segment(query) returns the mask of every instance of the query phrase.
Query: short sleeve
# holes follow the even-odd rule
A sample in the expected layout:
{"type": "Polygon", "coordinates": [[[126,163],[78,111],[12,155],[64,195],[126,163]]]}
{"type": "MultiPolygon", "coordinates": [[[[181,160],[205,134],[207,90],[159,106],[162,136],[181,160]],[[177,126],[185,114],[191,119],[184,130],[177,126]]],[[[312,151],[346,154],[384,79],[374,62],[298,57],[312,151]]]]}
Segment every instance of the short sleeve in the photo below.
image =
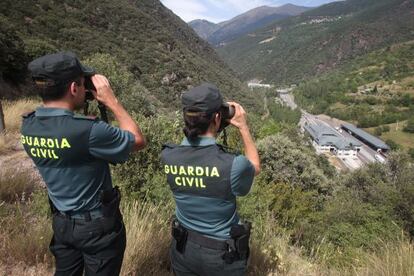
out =
{"type": "Polygon", "coordinates": [[[248,194],[252,185],[255,175],[255,171],[254,167],[250,161],[246,157],[242,155],[237,155],[234,159],[231,171],[231,186],[233,194],[237,196],[244,196],[248,194]]]}
{"type": "Polygon", "coordinates": [[[135,142],[135,138],[132,133],[120,129],[112,126],[102,121],[97,121],[92,127],[89,139],[89,150],[90,154],[97,158],[105,160],[111,163],[120,163],[125,162],[128,158],[129,154],[132,150],[135,142]]]}

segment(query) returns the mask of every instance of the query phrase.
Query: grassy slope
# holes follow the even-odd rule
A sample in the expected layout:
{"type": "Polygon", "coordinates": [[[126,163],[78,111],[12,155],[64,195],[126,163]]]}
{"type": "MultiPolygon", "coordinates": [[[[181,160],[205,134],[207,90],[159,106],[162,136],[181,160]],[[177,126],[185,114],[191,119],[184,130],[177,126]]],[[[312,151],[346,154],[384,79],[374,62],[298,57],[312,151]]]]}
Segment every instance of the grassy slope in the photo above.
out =
{"type": "Polygon", "coordinates": [[[395,0],[347,0],[349,1],[329,4],[257,31],[252,35],[248,35],[217,51],[229,65],[245,79],[257,77],[269,82],[286,83],[298,81],[332,69],[361,54],[401,41],[405,41],[414,38],[414,5],[413,1],[395,0]],[[327,19],[332,21],[316,24],[308,24],[313,19],[327,19]],[[277,38],[270,42],[259,44],[259,42],[274,36],[277,38]]]}
{"type": "Polygon", "coordinates": [[[196,85],[203,81],[210,81],[216,83],[228,97],[251,105],[255,105],[255,99],[247,94],[240,81],[236,79],[233,73],[218,57],[212,48],[205,42],[200,39],[191,28],[156,0],[126,1],[49,1],[45,0],[29,1],[25,0],[20,1],[4,0],[0,8],[0,19],[11,25],[14,31],[23,42],[27,61],[42,54],[60,50],[74,50],[83,60],[96,53],[107,53],[115,57],[133,73],[150,92],[168,107],[178,105],[178,98],[181,92],[187,89],[188,85],[196,85]],[[161,83],[164,76],[175,74],[168,83],[161,83]]]}

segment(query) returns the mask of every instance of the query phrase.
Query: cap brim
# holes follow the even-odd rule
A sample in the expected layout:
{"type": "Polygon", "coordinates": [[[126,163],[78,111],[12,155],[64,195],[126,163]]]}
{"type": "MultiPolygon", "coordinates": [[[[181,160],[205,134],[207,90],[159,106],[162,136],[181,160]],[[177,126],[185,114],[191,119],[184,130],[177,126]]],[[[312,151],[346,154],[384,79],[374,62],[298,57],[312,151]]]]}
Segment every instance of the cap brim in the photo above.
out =
{"type": "Polygon", "coordinates": [[[96,73],[95,69],[93,69],[93,68],[82,65],[81,64],[81,68],[83,75],[87,77],[95,75],[96,73]]]}

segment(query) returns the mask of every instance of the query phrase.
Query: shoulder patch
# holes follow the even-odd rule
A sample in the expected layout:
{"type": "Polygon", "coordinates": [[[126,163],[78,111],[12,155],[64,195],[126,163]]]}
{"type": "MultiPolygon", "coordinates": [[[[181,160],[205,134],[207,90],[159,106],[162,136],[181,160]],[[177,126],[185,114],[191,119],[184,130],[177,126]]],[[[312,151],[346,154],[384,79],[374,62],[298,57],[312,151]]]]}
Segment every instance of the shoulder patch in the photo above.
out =
{"type": "Polygon", "coordinates": [[[35,112],[36,111],[30,111],[32,112],[23,113],[22,116],[23,118],[27,118],[33,116],[34,116],[35,112]]]}
{"type": "Polygon", "coordinates": [[[240,155],[241,153],[241,152],[235,149],[231,148],[230,147],[219,144],[216,144],[222,151],[230,154],[236,155],[240,155]]]}
{"type": "Polygon", "coordinates": [[[95,116],[89,116],[79,115],[77,114],[72,117],[75,119],[82,120],[97,121],[100,119],[95,116]]]}

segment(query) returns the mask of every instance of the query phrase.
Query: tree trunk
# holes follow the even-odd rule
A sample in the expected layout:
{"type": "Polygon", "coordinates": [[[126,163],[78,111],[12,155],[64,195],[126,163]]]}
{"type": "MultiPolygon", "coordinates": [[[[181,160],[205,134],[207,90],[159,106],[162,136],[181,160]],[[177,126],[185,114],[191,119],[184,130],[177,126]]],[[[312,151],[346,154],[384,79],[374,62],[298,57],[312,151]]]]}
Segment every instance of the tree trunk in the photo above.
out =
{"type": "Polygon", "coordinates": [[[0,100],[0,133],[1,135],[4,131],[6,127],[5,124],[4,115],[2,107],[2,104],[0,100]]]}

